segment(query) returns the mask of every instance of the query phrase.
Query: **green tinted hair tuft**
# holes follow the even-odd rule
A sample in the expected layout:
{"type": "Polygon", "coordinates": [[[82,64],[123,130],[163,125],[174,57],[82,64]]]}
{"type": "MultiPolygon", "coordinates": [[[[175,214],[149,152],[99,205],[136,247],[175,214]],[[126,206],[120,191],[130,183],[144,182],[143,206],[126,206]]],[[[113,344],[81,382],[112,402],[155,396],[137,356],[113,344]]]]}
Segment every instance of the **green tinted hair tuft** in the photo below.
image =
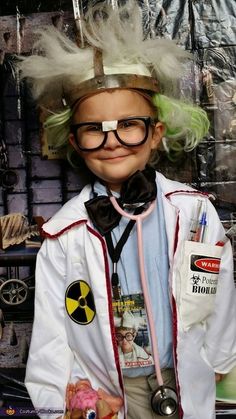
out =
{"type": "Polygon", "coordinates": [[[44,123],[44,127],[47,133],[48,143],[54,147],[59,149],[68,145],[68,141],[70,132],[71,119],[72,115],[72,111],[68,106],[65,110],[57,113],[53,113],[49,116],[47,118],[44,123]]]}
{"type": "Polygon", "coordinates": [[[203,109],[196,105],[172,98],[159,94],[155,94],[153,97],[153,103],[157,110],[157,118],[165,125],[165,131],[162,143],[165,150],[168,154],[172,151],[179,152],[182,150],[188,152],[193,150],[208,132],[210,124],[206,113],[203,109]]]}

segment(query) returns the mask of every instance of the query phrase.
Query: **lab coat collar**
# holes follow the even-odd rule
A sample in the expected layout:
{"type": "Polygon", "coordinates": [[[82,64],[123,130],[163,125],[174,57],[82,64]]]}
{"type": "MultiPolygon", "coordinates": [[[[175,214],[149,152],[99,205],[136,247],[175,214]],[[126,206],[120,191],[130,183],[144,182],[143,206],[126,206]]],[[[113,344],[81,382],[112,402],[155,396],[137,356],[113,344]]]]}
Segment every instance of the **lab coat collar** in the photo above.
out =
{"type": "MultiPolygon", "coordinates": [[[[70,229],[74,227],[84,223],[89,224],[88,215],[85,208],[84,203],[86,201],[90,198],[91,190],[91,185],[86,185],[82,190],[80,194],[76,196],[69,201],[47,222],[43,225],[42,230],[42,235],[45,237],[55,238],[59,236],[70,229]]],[[[166,198],[171,199],[171,195],[178,194],[195,193],[199,194],[199,192],[193,189],[189,186],[175,181],[170,180],[166,178],[161,174],[157,172],[156,177],[157,184],[166,198]]]]}

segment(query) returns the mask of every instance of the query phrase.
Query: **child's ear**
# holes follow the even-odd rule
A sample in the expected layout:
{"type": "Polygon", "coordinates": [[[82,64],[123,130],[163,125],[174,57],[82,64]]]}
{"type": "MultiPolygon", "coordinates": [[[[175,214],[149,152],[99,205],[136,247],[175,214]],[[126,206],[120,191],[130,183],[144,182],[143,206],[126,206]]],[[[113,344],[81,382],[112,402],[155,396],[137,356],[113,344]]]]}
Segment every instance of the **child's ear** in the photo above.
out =
{"type": "Polygon", "coordinates": [[[156,149],[158,148],[162,138],[164,134],[165,129],[164,125],[161,122],[157,121],[154,127],[152,138],[151,147],[152,149],[156,149]]]}
{"type": "Polygon", "coordinates": [[[69,142],[71,145],[79,155],[80,153],[81,155],[80,150],[77,145],[75,141],[74,135],[71,133],[69,135],[69,142]]]}

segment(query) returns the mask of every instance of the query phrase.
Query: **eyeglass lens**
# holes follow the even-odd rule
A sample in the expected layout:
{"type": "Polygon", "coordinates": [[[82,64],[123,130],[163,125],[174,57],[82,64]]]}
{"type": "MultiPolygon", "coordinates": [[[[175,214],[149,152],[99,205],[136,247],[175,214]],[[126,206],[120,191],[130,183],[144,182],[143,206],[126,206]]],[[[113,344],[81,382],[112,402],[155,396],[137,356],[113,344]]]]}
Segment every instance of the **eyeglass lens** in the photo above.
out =
{"type": "Polygon", "coordinates": [[[121,342],[122,341],[125,339],[128,341],[132,341],[134,338],[134,337],[133,333],[129,332],[128,332],[124,335],[123,335],[119,333],[116,334],[116,337],[117,341],[121,342]]]}

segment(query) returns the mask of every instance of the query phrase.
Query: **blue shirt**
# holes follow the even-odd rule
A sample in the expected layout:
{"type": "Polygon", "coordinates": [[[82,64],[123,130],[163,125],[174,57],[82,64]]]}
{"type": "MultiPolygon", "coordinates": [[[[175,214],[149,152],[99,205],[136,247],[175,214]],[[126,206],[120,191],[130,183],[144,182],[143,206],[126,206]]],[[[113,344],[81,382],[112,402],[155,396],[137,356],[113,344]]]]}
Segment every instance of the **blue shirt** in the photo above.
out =
{"type": "MultiPolygon", "coordinates": [[[[162,201],[161,192],[157,187],[157,203],[152,213],[142,221],[143,241],[144,250],[145,268],[148,284],[149,294],[151,299],[157,338],[158,340],[158,349],[160,357],[160,364],[161,368],[173,367],[172,346],[172,320],[168,288],[168,276],[169,270],[168,253],[168,249],[162,201]]],[[[120,281],[122,295],[142,293],[141,284],[140,280],[136,225],[135,224],[122,250],[120,258],[117,264],[117,271],[120,281]]],[[[144,367],[127,368],[123,369],[123,374],[132,377],[143,375],[148,375],[154,372],[154,366],[144,367]]],[[[112,230],[112,235],[113,245],[115,246],[119,240],[129,220],[128,218],[122,217],[118,226],[112,230]]],[[[95,192],[99,195],[107,195],[105,187],[97,181],[94,186],[95,192]]],[[[116,193],[112,192],[115,197],[120,196],[116,193]]],[[[112,263],[110,259],[110,267],[112,273],[112,263]]]]}

